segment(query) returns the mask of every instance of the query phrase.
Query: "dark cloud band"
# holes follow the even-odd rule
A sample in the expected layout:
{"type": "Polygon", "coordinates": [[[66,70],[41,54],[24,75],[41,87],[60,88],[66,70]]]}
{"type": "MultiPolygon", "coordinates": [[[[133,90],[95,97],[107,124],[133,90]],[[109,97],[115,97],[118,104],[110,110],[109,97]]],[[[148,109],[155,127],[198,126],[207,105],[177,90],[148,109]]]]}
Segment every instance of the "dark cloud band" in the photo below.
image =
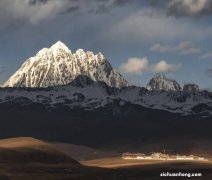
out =
{"type": "Polygon", "coordinates": [[[210,0],[173,0],[167,5],[166,12],[167,10],[167,15],[169,15],[178,17],[189,16],[197,17],[198,16],[211,15],[212,13],[212,1],[210,0]]]}
{"type": "Polygon", "coordinates": [[[45,4],[46,3],[50,0],[30,0],[28,1],[30,5],[35,5],[41,3],[45,4]]]}

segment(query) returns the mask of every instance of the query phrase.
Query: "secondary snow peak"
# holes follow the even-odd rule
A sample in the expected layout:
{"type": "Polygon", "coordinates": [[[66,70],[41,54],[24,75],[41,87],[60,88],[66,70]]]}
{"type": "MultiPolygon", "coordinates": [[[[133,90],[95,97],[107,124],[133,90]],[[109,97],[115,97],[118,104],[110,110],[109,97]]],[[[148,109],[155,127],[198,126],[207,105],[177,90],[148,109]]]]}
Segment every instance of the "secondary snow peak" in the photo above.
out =
{"type": "Polygon", "coordinates": [[[160,90],[169,91],[180,91],[181,89],[181,87],[178,82],[172,79],[168,78],[163,74],[159,74],[161,73],[157,74],[156,75],[156,76],[152,78],[148,84],[147,85],[147,89],[149,90],[162,91],[160,90]]]}

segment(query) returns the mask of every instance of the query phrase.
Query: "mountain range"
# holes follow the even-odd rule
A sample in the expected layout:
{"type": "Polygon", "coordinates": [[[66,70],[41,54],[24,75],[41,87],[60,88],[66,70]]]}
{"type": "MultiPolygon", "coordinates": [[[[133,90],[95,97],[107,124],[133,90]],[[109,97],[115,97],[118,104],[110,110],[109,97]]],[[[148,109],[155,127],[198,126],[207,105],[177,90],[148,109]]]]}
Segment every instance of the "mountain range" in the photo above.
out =
{"type": "Polygon", "coordinates": [[[2,86],[0,90],[0,107],[10,104],[15,104],[21,107],[31,105],[36,103],[43,106],[50,111],[54,110],[61,106],[66,109],[70,109],[79,108],[85,110],[94,110],[109,106],[113,107],[114,114],[118,113],[117,105],[122,106],[128,103],[141,106],[147,108],[162,110],[185,115],[190,114],[199,114],[203,117],[212,115],[212,93],[207,91],[203,91],[199,89],[198,85],[194,84],[186,84],[182,88],[177,81],[169,78],[162,74],[158,74],[152,78],[145,88],[143,87],[130,86],[120,73],[116,71],[102,53],[94,54],[93,52],[80,49],[73,53],[68,48],[68,47],[60,41],[48,48],[41,49],[35,56],[25,61],[21,68],[14,73],[2,86]]]}

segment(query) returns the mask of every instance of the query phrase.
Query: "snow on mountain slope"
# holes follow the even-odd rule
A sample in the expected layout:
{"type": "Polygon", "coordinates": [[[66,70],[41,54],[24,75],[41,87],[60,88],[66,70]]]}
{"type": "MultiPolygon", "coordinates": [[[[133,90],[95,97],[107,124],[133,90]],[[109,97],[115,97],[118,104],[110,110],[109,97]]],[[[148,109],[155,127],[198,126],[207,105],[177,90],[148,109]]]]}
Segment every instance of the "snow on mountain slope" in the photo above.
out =
{"type": "Polygon", "coordinates": [[[85,76],[79,76],[68,85],[48,88],[42,88],[38,89],[32,88],[4,88],[0,89],[0,105],[6,103],[6,104],[11,102],[20,104],[20,106],[27,106],[33,103],[39,103],[43,105],[48,109],[52,109],[56,108],[61,105],[70,108],[68,109],[76,108],[80,108],[90,110],[92,110],[108,106],[109,105],[117,109],[117,103],[121,106],[127,103],[135,104],[140,105],[147,108],[158,109],[168,111],[175,113],[190,114],[197,113],[193,109],[199,105],[203,104],[209,108],[207,109],[204,108],[197,111],[199,112],[205,112],[208,114],[212,115],[212,93],[205,91],[200,91],[193,93],[186,92],[182,91],[150,91],[146,89],[141,87],[131,86],[121,88],[121,89],[108,86],[105,82],[94,81],[89,78],[85,76]]]}
{"type": "Polygon", "coordinates": [[[119,73],[115,71],[111,65],[104,56],[103,54],[99,53],[95,55],[91,51],[85,52],[81,49],[77,50],[73,55],[66,45],[59,41],[48,49],[49,48],[44,48],[37,53],[35,57],[32,57],[27,60],[16,73],[12,75],[3,85],[3,87],[47,87],[51,86],[64,85],[69,83],[73,80],[79,75],[85,75],[89,77],[95,81],[104,81],[107,85],[120,88],[120,87],[127,86],[127,82],[119,73]]]}
{"type": "Polygon", "coordinates": [[[154,77],[153,77],[147,85],[147,89],[149,90],[160,91],[162,90],[167,91],[180,91],[181,89],[180,85],[174,80],[168,78],[164,75],[160,74],[158,74],[154,77]]]}

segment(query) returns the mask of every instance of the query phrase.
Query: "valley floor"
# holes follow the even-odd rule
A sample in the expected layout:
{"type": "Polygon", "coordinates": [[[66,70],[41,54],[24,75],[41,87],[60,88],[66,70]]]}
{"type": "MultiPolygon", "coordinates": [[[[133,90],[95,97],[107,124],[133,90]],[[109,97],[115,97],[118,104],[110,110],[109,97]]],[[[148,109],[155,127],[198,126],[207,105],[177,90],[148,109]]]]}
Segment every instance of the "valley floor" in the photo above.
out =
{"type": "MultiPolygon", "coordinates": [[[[159,179],[170,178],[170,177],[160,177],[160,174],[164,172],[165,173],[169,172],[170,173],[201,173],[201,177],[193,177],[196,179],[212,180],[212,163],[211,161],[205,162],[207,161],[175,161],[143,160],[125,160],[121,158],[117,157],[112,157],[114,158],[105,158],[86,161],[82,161],[81,163],[86,166],[101,167],[105,168],[114,169],[121,173],[127,179],[139,180],[140,179],[146,179],[150,180],[154,179],[159,179]]],[[[176,179],[188,179],[185,177],[178,177],[176,179]]],[[[173,179],[175,179],[175,177],[171,177],[173,179]]],[[[192,176],[191,179],[193,179],[192,176]]]]}

